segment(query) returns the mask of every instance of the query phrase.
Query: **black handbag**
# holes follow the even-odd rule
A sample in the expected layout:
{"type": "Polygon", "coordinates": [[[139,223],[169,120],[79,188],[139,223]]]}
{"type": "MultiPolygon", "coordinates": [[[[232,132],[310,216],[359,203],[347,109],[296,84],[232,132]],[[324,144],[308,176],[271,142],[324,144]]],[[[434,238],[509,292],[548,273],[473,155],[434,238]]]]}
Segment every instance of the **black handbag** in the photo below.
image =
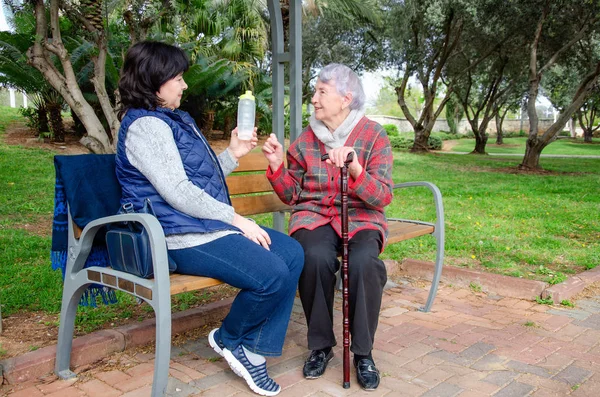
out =
{"type": "MultiPolygon", "coordinates": [[[[123,222],[110,225],[106,233],[106,244],[112,269],[129,273],[144,278],[153,278],[153,263],[151,253],[149,235],[142,225],[137,222],[123,222]]],[[[146,213],[155,216],[150,199],[145,199],[141,213],[146,213]]],[[[135,213],[132,203],[127,203],[122,205],[118,213],[135,213]]],[[[175,272],[177,266],[173,260],[169,257],[169,273],[175,272]]]]}

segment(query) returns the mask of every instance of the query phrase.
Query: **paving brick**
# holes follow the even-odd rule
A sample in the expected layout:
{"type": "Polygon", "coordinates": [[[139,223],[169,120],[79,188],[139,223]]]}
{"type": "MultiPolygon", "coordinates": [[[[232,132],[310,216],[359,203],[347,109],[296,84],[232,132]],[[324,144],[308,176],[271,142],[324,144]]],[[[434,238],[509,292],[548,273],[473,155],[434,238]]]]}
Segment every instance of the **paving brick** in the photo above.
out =
{"type": "Polygon", "coordinates": [[[89,397],[114,397],[121,396],[122,392],[116,389],[97,379],[94,379],[90,381],[76,385],[82,391],[89,397]]]}
{"type": "Polygon", "coordinates": [[[97,373],[96,377],[106,383],[112,385],[131,379],[131,376],[121,371],[117,370],[110,371],[97,373]]]}
{"type": "Polygon", "coordinates": [[[201,390],[206,390],[218,385],[234,380],[237,381],[238,376],[234,374],[230,369],[226,371],[222,371],[206,377],[190,382],[191,385],[201,390]]]}
{"type": "Polygon", "coordinates": [[[494,354],[487,354],[477,361],[473,363],[470,367],[473,369],[482,371],[486,371],[501,370],[506,368],[504,364],[507,360],[503,357],[500,357],[494,354]]]}
{"type": "Polygon", "coordinates": [[[547,369],[518,361],[512,360],[505,365],[512,370],[523,373],[529,373],[534,374],[541,377],[548,378],[552,376],[547,369]]]}
{"type": "Polygon", "coordinates": [[[411,397],[422,396],[427,389],[415,384],[402,380],[392,377],[383,377],[381,380],[381,385],[392,391],[385,396],[411,397]]]}
{"type": "Polygon", "coordinates": [[[518,376],[518,372],[508,371],[494,371],[481,380],[481,381],[503,387],[511,382],[518,376]]]}
{"type": "Polygon", "coordinates": [[[51,394],[70,387],[77,381],[76,377],[68,380],[58,380],[48,384],[43,384],[38,386],[39,390],[46,395],[51,394]]]}
{"type": "MultiPolygon", "coordinates": [[[[20,390],[10,394],[11,397],[40,397],[44,395],[37,387],[33,386],[20,390]]],[[[0,388],[0,392],[2,391],[0,388]]]]}
{"type": "Polygon", "coordinates": [[[494,393],[494,397],[521,397],[529,395],[533,391],[534,387],[530,385],[517,382],[513,381],[508,385],[495,394],[494,393]]]}
{"type": "Polygon", "coordinates": [[[590,312],[584,310],[576,309],[562,309],[556,308],[558,309],[549,309],[546,313],[554,315],[569,317],[576,320],[584,320],[588,318],[591,314],[590,312]]]}
{"type": "Polygon", "coordinates": [[[477,360],[496,348],[493,345],[481,342],[477,342],[460,353],[461,357],[466,359],[477,360]]]}
{"type": "Polygon", "coordinates": [[[538,366],[546,369],[549,373],[553,374],[557,373],[569,365],[573,363],[573,358],[565,355],[560,351],[553,353],[537,363],[535,364],[538,366]]]}
{"type": "Polygon", "coordinates": [[[573,324],[587,328],[593,329],[596,330],[600,330],[600,314],[594,314],[582,321],[577,321],[573,322],[573,324]]]}
{"type": "Polygon", "coordinates": [[[568,324],[574,321],[572,318],[564,316],[552,316],[552,317],[548,319],[541,324],[542,327],[550,331],[555,332],[559,330],[568,324]]]}
{"type": "Polygon", "coordinates": [[[127,380],[114,384],[113,386],[118,389],[124,392],[129,392],[147,385],[152,385],[153,379],[153,373],[145,373],[147,374],[136,375],[127,380]]]}
{"type": "Polygon", "coordinates": [[[126,393],[121,396],[123,397],[150,397],[151,395],[151,386],[144,386],[126,393]]]}
{"type": "Polygon", "coordinates": [[[47,394],[44,395],[47,397],[83,397],[85,396],[84,392],[74,387],[69,387],[53,393],[47,394]]]}
{"type": "Polygon", "coordinates": [[[422,397],[452,397],[457,396],[464,390],[459,387],[455,385],[449,383],[443,382],[445,383],[441,383],[432,389],[422,395],[422,397]]]}
{"type": "Polygon", "coordinates": [[[576,385],[581,384],[586,380],[593,374],[589,371],[581,368],[574,365],[570,365],[561,371],[552,378],[555,380],[566,383],[572,386],[576,385]]]}
{"type": "Polygon", "coordinates": [[[577,337],[573,339],[575,343],[588,346],[592,346],[598,344],[599,341],[600,343],[600,330],[596,330],[588,329],[587,330],[577,337]]]}
{"type": "Polygon", "coordinates": [[[418,385],[423,386],[429,389],[434,387],[445,380],[454,375],[438,368],[434,368],[430,369],[414,378],[411,382],[418,385]]]}
{"type": "Polygon", "coordinates": [[[531,385],[535,388],[544,388],[558,392],[563,393],[560,395],[567,395],[571,391],[570,386],[566,384],[555,380],[542,377],[532,374],[522,374],[518,379],[519,382],[531,385]]]}
{"type": "Polygon", "coordinates": [[[167,384],[166,393],[167,396],[188,397],[192,395],[197,394],[200,390],[190,385],[186,382],[183,382],[176,378],[170,377],[167,384]]]}

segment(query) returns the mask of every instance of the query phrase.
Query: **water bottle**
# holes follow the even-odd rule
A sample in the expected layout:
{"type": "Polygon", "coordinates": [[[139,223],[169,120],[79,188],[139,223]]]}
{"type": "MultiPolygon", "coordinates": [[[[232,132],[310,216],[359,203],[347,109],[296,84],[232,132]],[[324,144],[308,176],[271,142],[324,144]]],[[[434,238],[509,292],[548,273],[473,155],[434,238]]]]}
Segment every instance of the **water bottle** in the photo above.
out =
{"type": "Polygon", "coordinates": [[[249,140],[252,138],[255,124],[255,98],[252,94],[252,91],[247,90],[244,94],[239,97],[237,118],[238,138],[241,140],[249,140]]]}

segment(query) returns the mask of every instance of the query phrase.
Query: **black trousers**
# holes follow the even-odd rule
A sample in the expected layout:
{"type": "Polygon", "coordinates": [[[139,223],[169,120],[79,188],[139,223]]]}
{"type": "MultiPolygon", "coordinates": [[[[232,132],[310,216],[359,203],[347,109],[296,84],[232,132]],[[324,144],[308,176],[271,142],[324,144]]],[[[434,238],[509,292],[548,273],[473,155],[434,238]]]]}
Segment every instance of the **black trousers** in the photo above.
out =
{"type": "MultiPolygon", "coordinates": [[[[305,263],[299,282],[299,292],[308,327],[308,349],[315,350],[336,346],[336,341],[333,329],[333,305],[335,290],[336,273],[340,266],[338,254],[342,249],[342,240],[330,225],[324,225],[313,230],[301,229],[293,233],[292,237],[299,241],[305,251],[305,263]]],[[[355,354],[368,355],[373,347],[375,333],[377,328],[383,290],[387,277],[385,265],[378,257],[382,244],[380,232],[373,230],[364,230],[356,233],[349,241],[348,275],[349,285],[349,319],[351,338],[350,350],[355,354]]]]}

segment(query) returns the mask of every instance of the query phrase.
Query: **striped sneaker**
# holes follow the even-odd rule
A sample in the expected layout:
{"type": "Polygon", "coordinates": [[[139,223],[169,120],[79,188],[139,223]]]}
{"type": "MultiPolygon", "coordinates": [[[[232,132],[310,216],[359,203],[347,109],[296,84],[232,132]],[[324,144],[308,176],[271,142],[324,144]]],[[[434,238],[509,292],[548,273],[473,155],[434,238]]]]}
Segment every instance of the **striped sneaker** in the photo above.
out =
{"type": "Polygon", "coordinates": [[[250,388],[257,394],[265,396],[275,396],[281,391],[281,387],[272,379],[268,375],[266,366],[266,362],[256,366],[251,363],[244,352],[243,347],[240,345],[232,351],[225,348],[223,350],[224,356],[229,365],[234,372],[245,380],[250,388]]]}
{"type": "Polygon", "coordinates": [[[225,349],[225,347],[222,342],[220,336],[220,328],[216,328],[211,331],[208,336],[208,340],[209,344],[213,349],[216,353],[218,353],[221,357],[225,356],[223,354],[223,349],[225,349]]]}

